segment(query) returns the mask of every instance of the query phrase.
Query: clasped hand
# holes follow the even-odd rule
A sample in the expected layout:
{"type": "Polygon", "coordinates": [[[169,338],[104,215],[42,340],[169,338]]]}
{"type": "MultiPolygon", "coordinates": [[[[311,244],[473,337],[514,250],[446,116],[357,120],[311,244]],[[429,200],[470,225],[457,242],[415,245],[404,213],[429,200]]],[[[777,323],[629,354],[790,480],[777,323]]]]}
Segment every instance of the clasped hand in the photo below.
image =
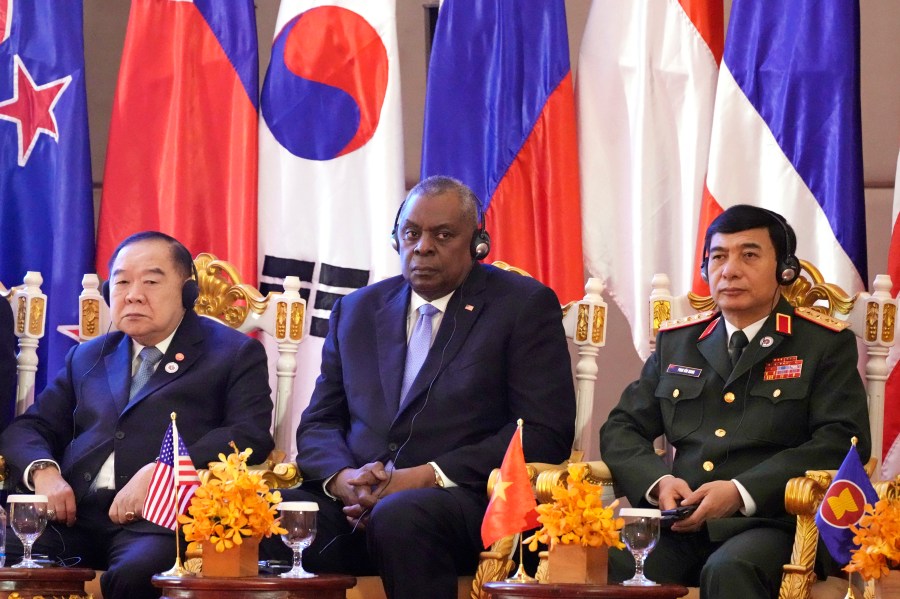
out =
{"type": "Polygon", "coordinates": [[[729,480],[713,481],[702,485],[693,491],[683,479],[672,477],[665,477],[658,482],[658,498],[660,508],[664,510],[686,505],[698,505],[696,511],[689,517],[672,524],[672,531],[681,533],[696,532],[708,520],[731,516],[739,510],[743,504],[742,499],[735,484],[729,480]]]}
{"type": "Polygon", "coordinates": [[[434,480],[434,471],[429,464],[408,468],[395,469],[391,463],[386,466],[378,460],[356,469],[347,468],[339,472],[328,484],[328,491],[343,503],[343,511],[351,526],[364,529],[372,509],[381,498],[403,490],[433,486],[434,480]]]}

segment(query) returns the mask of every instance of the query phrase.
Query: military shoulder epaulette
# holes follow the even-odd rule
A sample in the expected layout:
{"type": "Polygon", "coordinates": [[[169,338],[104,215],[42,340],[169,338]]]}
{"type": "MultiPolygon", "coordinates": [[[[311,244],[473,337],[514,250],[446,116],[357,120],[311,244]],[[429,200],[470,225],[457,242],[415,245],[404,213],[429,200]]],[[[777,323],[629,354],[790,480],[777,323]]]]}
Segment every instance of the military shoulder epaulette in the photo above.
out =
{"type": "Polygon", "coordinates": [[[848,322],[837,319],[811,307],[799,307],[794,310],[797,316],[831,330],[837,332],[841,331],[850,326],[848,322]]]}
{"type": "Polygon", "coordinates": [[[665,321],[660,324],[659,331],[667,330],[666,331],[685,327],[709,321],[716,315],[717,311],[707,311],[688,316],[683,318],[665,321]]]}

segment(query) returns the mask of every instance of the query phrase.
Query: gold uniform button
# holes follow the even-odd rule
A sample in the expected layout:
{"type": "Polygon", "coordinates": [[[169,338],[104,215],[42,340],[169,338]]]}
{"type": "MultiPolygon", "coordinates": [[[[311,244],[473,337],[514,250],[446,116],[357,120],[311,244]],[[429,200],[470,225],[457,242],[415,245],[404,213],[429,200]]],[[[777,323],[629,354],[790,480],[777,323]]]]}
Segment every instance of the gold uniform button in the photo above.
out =
{"type": "Polygon", "coordinates": [[[773,392],[773,396],[774,398],[778,398],[781,394],[781,390],[779,389],[775,389],[773,392]]]}
{"type": "Polygon", "coordinates": [[[723,398],[726,403],[731,403],[735,401],[735,396],[733,392],[727,392],[724,396],[723,398]]]}
{"type": "Polygon", "coordinates": [[[673,398],[678,398],[680,394],[680,393],[679,389],[674,389],[672,394],[673,398]]]}
{"type": "Polygon", "coordinates": [[[713,470],[714,468],[714,464],[710,461],[705,461],[703,464],[703,469],[708,472],[713,470]]]}
{"type": "Polygon", "coordinates": [[[722,429],[720,428],[715,431],[715,435],[718,437],[722,437],[726,436],[726,432],[725,429],[722,429]]]}

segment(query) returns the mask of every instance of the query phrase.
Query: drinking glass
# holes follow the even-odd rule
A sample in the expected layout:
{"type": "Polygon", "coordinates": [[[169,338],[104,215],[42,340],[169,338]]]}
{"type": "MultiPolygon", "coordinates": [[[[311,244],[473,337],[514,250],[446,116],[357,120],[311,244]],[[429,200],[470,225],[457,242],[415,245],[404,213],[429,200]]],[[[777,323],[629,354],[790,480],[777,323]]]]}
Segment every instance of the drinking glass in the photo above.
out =
{"type": "Polygon", "coordinates": [[[635,563],[635,576],[621,584],[630,586],[657,586],[657,583],[646,578],[643,572],[645,559],[659,541],[661,510],[653,509],[622,508],[618,515],[625,521],[621,533],[622,540],[634,557],[635,563]]]}
{"type": "Polygon", "coordinates": [[[282,502],[277,507],[281,511],[280,524],[288,533],[281,535],[283,542],[293,550],[293,566],[290,571],[280,574],[281,577],[292,578],[309,578],[317,576],[303,569],[301,552],[312,543],[316,534],[316,520],[318,508],[318,504],[314,502],[302,501],[282,502]]]}
{"type": "Polygon", "coordinates": [[[10,495],[7,500],[9,504],[9,521],[12,528],[23,544],[24,552],[22,561],[11,567],[16,568],[42,568],[40,564],[32,559],[32,545],[43,532],[47,523],[47,508],[48,498],[44,495],[26,495],[10,495]]]}

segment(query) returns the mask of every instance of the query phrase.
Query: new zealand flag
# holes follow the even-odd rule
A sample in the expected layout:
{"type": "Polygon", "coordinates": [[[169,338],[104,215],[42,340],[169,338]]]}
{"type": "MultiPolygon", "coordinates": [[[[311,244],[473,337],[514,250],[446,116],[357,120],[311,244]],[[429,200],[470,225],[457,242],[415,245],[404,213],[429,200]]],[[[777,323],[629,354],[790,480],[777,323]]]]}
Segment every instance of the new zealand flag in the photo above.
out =
{"type": "MultiPolygon", "coordinates": [[[[82,0],[0,0],[0,281],[7,286],[21,284],[26,271],[39,271],[43,278],[42,291],[48,295],[46,333],[40,344],[37,392],[62,366],[66,351],[75,343],[58,330],[77,324],[77,301],[84,272],[93,272],[94,229],[84,64],[82,0]]],[[[11,407],[0,406],[4,412],[11,407]]]]}

